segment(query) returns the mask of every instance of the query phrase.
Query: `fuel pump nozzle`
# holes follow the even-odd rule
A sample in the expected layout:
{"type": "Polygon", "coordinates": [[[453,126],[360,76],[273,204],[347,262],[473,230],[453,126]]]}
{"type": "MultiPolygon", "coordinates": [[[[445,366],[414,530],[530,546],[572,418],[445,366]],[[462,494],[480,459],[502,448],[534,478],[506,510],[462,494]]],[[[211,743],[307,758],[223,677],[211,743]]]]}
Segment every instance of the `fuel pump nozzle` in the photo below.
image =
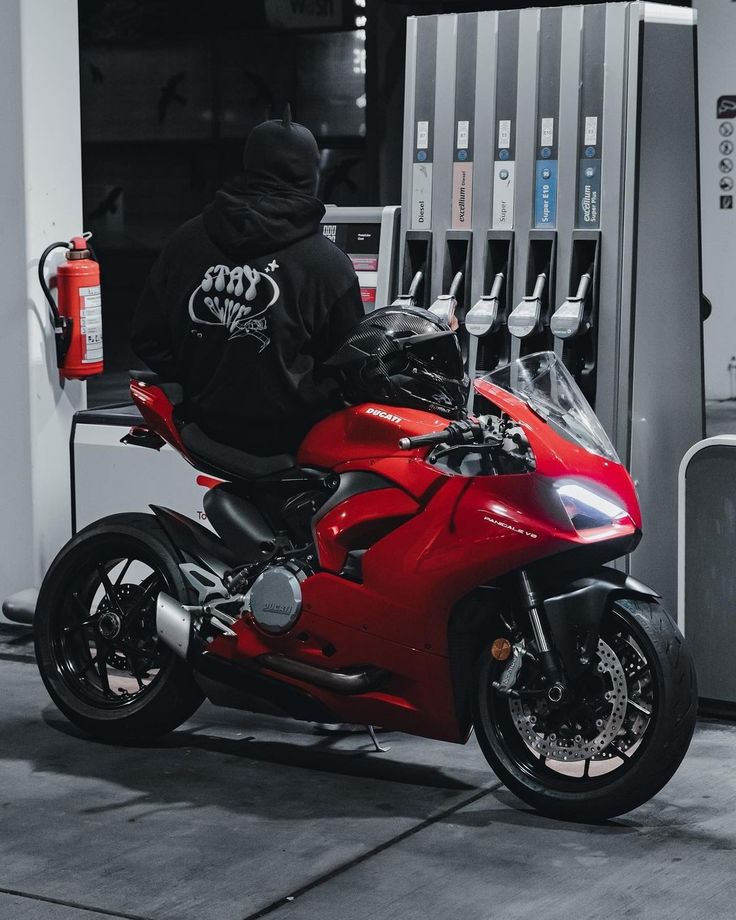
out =
{"type": "Polygon", "coordinates": [[[424,278],[423,272],[419,269],[412,278],[408,292],[404,294],[398,294],[391,306],[404,308],[409,307],[414,307],[418,306],[417,301],[417,295],[424,278]]]}
{"type": "Polygon", "coordinates": [[[468,333],[477,337],[481,337],[495,330],[499,324],[499,311],[500,299],[505,277],[504,272],[499,272],[495,275],[490,293],[482,296],[468,312],[465,318],[465,327],[468,333]]]}
{"type": "Polygon", "coordinates": [[[463,280],[463,272],[458,270],[453,279],[448,294],[440,294],[431,306],[430,311],[454,331],[458,328],[458,321],[456,317],[457,301],[457,295],[463,280]]]}
{"type": "Polygon", "coordinates": [[[543,272],[538,274],[532,294],[525,297],[509,315],[507,323],[509,333],[518,338],[525,338],[537,330],[540,321],[542,308],[542,299],[547,279],[547,274],[543,272]]]}
{"type": "Polygon", "coordinates": [[[580,331],[584,331],[583,327],[588,325],[583,322],[585,303],[592,279],[590,270],[581,276],[576,294],[570,297],[555,311],[550,321],[550,327],[554,336],[561,339],[566,339],[577,335],[580,331]]]}

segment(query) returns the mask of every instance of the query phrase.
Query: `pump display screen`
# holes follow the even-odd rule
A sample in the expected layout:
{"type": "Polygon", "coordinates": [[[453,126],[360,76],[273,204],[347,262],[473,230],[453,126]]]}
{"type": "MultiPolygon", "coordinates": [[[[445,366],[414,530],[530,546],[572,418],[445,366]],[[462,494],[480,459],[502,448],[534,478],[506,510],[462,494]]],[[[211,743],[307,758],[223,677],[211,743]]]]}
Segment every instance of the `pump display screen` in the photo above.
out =
{"type": "Polygon", "coordinates": [[[376,274],[378,272],[381,223],[333,223],[327,222],[323,225],[323,234],[348,255],[360,280],[362,300],[368,309],[374,307],[376,299],[376,274]]]}
{"type": "Polygon", "coordinates": [[[349,256],[356,271],[377,271],[380,237],[380,224],[332,223],[324,223],[323,228],[323,233],[349,256]]]}

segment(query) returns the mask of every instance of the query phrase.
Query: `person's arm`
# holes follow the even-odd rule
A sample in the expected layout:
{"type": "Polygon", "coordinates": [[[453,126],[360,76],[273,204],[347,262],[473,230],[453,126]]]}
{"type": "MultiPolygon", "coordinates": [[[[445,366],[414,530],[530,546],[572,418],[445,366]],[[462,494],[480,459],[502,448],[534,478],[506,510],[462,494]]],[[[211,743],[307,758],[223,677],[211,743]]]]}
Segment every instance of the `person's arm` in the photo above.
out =
{"type": "Polygon", "coordinates": [[[161,272],[161,259],[155,263],[147,280],[135,312],[132,327],[131,345],[137,356],[152,370],[167,380],[176,380],[176,364],[170,327],[166,317],[161,272]]]}

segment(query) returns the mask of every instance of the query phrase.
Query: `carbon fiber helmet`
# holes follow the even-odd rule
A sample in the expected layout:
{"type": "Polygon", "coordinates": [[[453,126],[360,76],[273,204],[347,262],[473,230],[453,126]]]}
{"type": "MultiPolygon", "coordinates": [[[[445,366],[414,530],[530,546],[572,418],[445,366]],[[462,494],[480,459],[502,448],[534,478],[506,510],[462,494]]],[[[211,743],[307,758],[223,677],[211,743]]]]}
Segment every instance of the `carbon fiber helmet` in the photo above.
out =
{"type": "Polygon", "coordinates": [[[326,363],[338,372],[344,398],[350,403],[374,402],[419,409],[455,419],[464,416],[469,386],[457,337],[448,326],[427,310],[415,307],[387,307],[367,314],[350,333],[332,358],[326,363]]]}

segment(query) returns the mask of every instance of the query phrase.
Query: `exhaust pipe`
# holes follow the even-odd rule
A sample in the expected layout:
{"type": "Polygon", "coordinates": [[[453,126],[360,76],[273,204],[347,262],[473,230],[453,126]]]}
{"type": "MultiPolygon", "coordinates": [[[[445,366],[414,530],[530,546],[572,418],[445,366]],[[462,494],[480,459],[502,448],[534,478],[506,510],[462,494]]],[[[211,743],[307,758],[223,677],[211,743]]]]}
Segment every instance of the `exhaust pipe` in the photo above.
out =
{"type": "Polygon", "coordinates": [[[275,654],[264,654],[256,659],[257,663],[268,669],[334,692],[347,695],[364,693],[376,688],[384,678],[388,676],[388,672],[377,668],[369,667],[351,671],[331,671],[275,654]]]}
{"type": "MultiPolygon", "coordinates": [[[[255,659],[254,663],[271,671],[344,695],[360,694],[374,689],[388,676],[388,672],[374,667],[366,667],[349,671],[331,671],[275,654],[264,654],[255,659]]],[[[192,611],[165,593],[160,593],[157,598],[156,625],[158,637],[180,657],[191,662],[200,656],[193,647],[198,642],[195,638],[192,611]]]]}
{"type": "Polygon", "coordinates": [[[189,651],[193,636],[193,626],[191,612],[174,599],[164,593],[160,593],[157,598],[156,621],[156,627],[158,635],[164,643],[172,649],[177,655],[186,660],[189,655],[189,651]]]}

